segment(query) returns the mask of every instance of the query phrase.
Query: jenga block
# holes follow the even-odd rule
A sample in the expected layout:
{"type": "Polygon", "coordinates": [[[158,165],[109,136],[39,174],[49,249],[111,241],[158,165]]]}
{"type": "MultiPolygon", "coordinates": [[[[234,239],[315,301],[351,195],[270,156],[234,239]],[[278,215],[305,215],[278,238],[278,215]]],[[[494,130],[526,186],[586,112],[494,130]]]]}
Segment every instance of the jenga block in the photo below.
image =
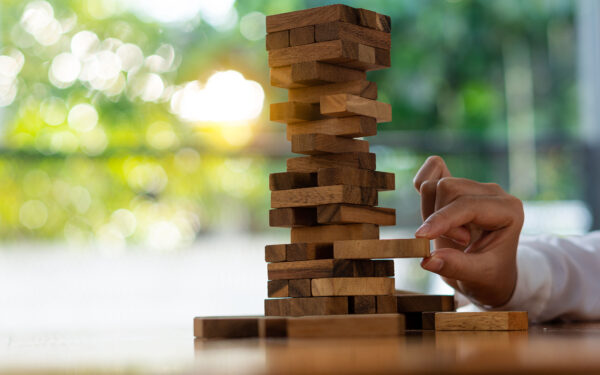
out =
{"type": "Polygon", "coordinates": [[[317,219],[316,208],[312,207],[297,207],[295,208],[285,208],[273,209],[269,211],[269,225],[272,227],[299,227],[317,225],[317,219]]]}
{"type": "Polygon", "coordinates": [[[524,330],[528,330],[528,316],[526,311],[489,311],[487,312],[436,312],[434,322],[436,330],[459,331],[469,331],[473,330],[490,331],[501,331],[524,330]]]}
{"type": "Polygon", "coordinates": [[[430,243],[428,239],[416,238],[412,239],[371,240],[341,241],[334,242],[334,258],[339,259],[362,259],[385,258],[399,258],[426,257],[430,256],[430,243]]]}
{"type": "Polygon", "coordinates": [[[436,295],[414,294],[409,295],[401,295],[379,296],[377,298],[378,311],[379,309],[380,305],[383,313],[395,312],[404,313],[438,311],[454,311],[454,296],[450,295],[436,295]]]}
{"type": "Polygon", "coordinates": [[[376,314],[376,296],[350,296],[349,299],[349,312],[352,314],[376,314]]]}
{"type": "Polygon", "coordinates": [[[278,338],[287,337],[287,318],[277,317],[273,317],[265,316],[258,320],[259,337],[264,338],[278,338]]]}
{"type": "Polygon", "coordinates": [[[265,247],[265,260],[268,262],[275,262],[296,261],[320,259],[331,259],[333,256],[333,243],[294,243],[292,244],[287,244],[269,245],[265,247]]]}
{"type": "Polygon", "coordinates": [[[337,278],[320,278],[311,280],[311,290],[313,296],[346,296],[369,295],[388,295],[394,293],[394,278],[378,277],[339,277],[337,278]]]}
{"type": "Polygon", "coordinates": [[[340,224],[363,223],[376,224],[382,226],[396,225],[396,220],[395,209],[379,207],[370,207],[332,204],[317,207],[317,222],[320,224],[340,224]]]}
{"type": "Polygon", "coordinates": [[[376,83],[364,80],[356,80],[344,82],[297,88],[291,88],[288,93],[288,97],[290,101],[293,101],[309,103],[320,103],[320,97],[322,96],[346,93],[373,100],[377,99],[377,87],[376,83]]]}
{"type": "Polygon", "coordinates": [[[270,105],[270,120],[275,122],[288,123],[294,123],[298,122],[319,120],[324,118],[326,118],[319,113],[319,105],[307,103],[295,102],[286,102],[282,103],[274,103],[270,105]]]}
{"type": "Polygon", "coordinates": [[[313,31],[314,38],[317,42],[321,42],[333,40],[342,40],[359,43],[368,46],[380,48],[388,50],[391,48],[391,37],[390,33],[367,28],[352,24],[340,22],[331,22],[316,25],[313,31]]]}
{"type": "Polygon", "coordinates": [[[389,67],[391,62],[389,51],[359,44],[340,40],[329,41],[272,50],[269,53],[268,59],[269,67],[278,67],[290,65],[298,63],[316,61],[329,63],[339,65],[350,68],[366,71],[376,70],[389,67]]]}
{"type": "Polygon", "coordinates": [[[358,15],[356,10],[346,5],[336,4],[297,11],[274,15],[266,16],[266,27],[268,33],[284,30],[292,29],[310,25],[336,21],[340,21],[357,24],[358,22],[358,15]]]}
{"type": "Polygon", "coordinates": [[[379,227],[372,224],[348,224],[344,225],[327,225],[311,227],[293,228],[291,230],[291,243],[302,242],[331,242],[350,239],[375,239],[379,238],[379,227]]]}
{"type": "Polygon", "coordinates": [[[282,244],[278,244],[276,245],[269,245],[265,246],[265,262],[280,262],[286,260],[286,245],[282,244]]]}
{"type": "Polygon", "coordinates": [[[295,316],[318,315],[339,315],[348,313],[348,297],[302,297],[298,298],[265,299],[265,316],[295,316]]]}
{"type": "Polygon", "coordinates": [[[194,337],[207,339],[218,338],[239,338],[258,337],[258,317],[196,317],[194,320],[194,337]]]}
{"type": "Polygon", "coordinates": [[[376,309],[378,314],[398,313],[397,302],[395,296],[391,295],[384,296],[376,296],[376,309]]]}
{"type": "Polygon", "coordinates": [[[289,318],[287,322],[287,336],[291,338],[340,338],[363,337],[393,337],[403,335],[405,326],[404,317],[400,314],[391,314],[389,315],[355,315],[307,317],[289,318]]]}
{"type": "Polygon", "coordinates": [[[289,299],[285,298],[283,299],[265,299],[264,304],[265,316],[289,316],[290,312],[289,299]]]}
{"type": "Polygon", "coordinates": [[[282,48],[286,48],[290,46],[290,35],[288,30],[285,30],[277,32],[266,34],[266,49],[269,50],[282,48]]]}
{"type": "Polygon", "coordinates": [[[346,94],[333,94],[335,95],[322,96],[320,100],[320,108],[321,114],[329,116],[342,116],[361,115],[375,118],[378,123],[391,121],[392,117],[391,104],[379,102],[354,95],[346,94]]]}
{"type": "Polygon", "coordinates": [[[290,172],[316,172],[321,168],[335,168],[344,167],[375,170],[376,158],[374,153],[341,153],[339,154],[321,155],[315,156],[291,158],[287,160],[287,170],[290,172]]]}
{"type": "Polygon", "coordinates": [[[363,137],[377,135],[377,125],[374,118],[362,116],[352,116],[350,117],[333,118],[322,120],[297,123],[287,125],[287,131],[286,135],[288,140],[291,140],[293,135],[302,134],[315,134],[313,133],[350,137],[363,137]]]}
{"type": "Polygon", "coordinates": [[[367,205],[377,205],[377,192],[375,189],[352,186],[339,185],[329,186],[273,191],[271,193],[271,208],[298,207],[313,207],[317,205],[336,203],[345,203],[367,205]]]}
{"type": "Polygon", "coordinates": [[[391,30],[391,18],[388,16],[364,9],[360,8],[355,10],[358,18],[358,24],[362,26],[389,33],[391,30]]]}
{"type": "MultiPolygon", "coordinates": [[[[376,277],[376,273],[382,277],[391,276],[389,266],[385,261],[373,261],[369,260],[365,261],[340,260],[328,259],[319,259],[321,260],[298,261],[293,261],[274,263],[269,263],[267,266],[269,280],[285,280],[342,277],[376,277]]],[[[393,273],[393,267],[391,271],[393,273]]]]}
{"type": "Polygon", "coordinates": [[[268,297],[288,297],[289,295],[288,288],[288,280],[269,280],[267,284],[268,293],[268,297]]]}
{"type": "Polygon", "coordinates": [[[315,25],[309,25],[303,27],[295,28],[290,30],[290,46],[296,46],[314,43],[315,41],[315,25]]]}
{"type": "Polygon", "coordinates": [[[359,70],[345,67],[316,61],[306,61],[308,62],[295,63],[290,66],[289,74],[290,74],[289,80],[297,85],[301,84],[305,86],[323,85],[329,83],[341,83],[349,81],[366,81],[366,72],[359,70]]]}
{"type": "Polygon", "coordinates": [[[289,297],[312,297],[311,290],[311,279],[293,279],[288,281],[289,287],[289,297]]]}
{"type": "Polygon", "coordinates": [[[318,170],[317,181],[319,186],[340,185],[349,185],[376,188],[378,190],[395,190],[395,175],[391,173],[352,168],[323,168],[318,170]]]}
{"type": "Polygon", "coordinates": [[[284,66],[282,67],[276,67],[270,68],[270,82],[271,86],[283,88],[297,88],[304,87],[307,85],[300,83],[292,81],[292,66],[284,66]]]}
{"type": "Polygon", "coordinates": [[[317,186],[317,177],[316,173],[290,172],[282,172],[280,173],[273,173],[269,175],[269,186],[271,191],[280,190],[285,190],[308,187],[313,187],[317,186]]]}
{"type": "Polygon", "coordinates": [[[368,141],[322,134],[300,134],[292,136],[292,152],[302,154],[313,155],[348,152],[369,152],[369,145],[368,141]]]}

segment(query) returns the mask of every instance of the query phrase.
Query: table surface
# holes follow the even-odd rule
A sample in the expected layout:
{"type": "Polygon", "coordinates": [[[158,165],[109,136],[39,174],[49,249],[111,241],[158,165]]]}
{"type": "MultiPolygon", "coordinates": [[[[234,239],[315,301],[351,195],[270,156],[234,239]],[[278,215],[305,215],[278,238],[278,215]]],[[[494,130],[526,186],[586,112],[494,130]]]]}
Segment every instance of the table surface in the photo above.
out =
{"type": "Polygon", "coordinates": [[[98,334],[60,334],[24,337],[9,337],[4,339],[4,346],[0,348],[0,373],[60,373],[64,371],[94,373],[201,373],[276,374],[311,373],[370,374],[374,373],[441,374],[514,373],[600,373],[600,322],[533,325],[527,332],[432,332],[408,331],[405,336],[393,338],[351,339],[284,339],[194,340],[191,336],[191,331],[150,329],[135,333],[118,332],[98,334]]]}

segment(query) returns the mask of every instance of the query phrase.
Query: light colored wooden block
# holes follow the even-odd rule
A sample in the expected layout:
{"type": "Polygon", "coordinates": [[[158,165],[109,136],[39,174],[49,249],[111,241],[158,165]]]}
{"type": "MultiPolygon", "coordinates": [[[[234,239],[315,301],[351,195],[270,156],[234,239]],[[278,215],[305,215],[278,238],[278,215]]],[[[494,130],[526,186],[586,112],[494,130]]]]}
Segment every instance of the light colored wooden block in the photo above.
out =
{"type": "Polygon", "coordinates": [[[376,224],[382,226],[391,226],[396,224],[396,220],[395,209],[379,207],[351,206],[350,205],[334,204],[330,205],[317,206],[317,222],[320,224],[340,224],[365,223],[376,224]]]}
{"type": "Polygon", "coordinates": [[[380,191],[395,189],[395,175],[392,173],[352,168],[322,168],[318,170],[317,177],[317,182],[319,186],[339,185],[350,185],[375,188],[380,191]]]}
{"type": "Polygon", "coordinates": [[[273,191],[271,193],[271,208],[298,207],[313,207],[318,205],[336,203],[346,203],[372,206],[377,204],[377,193],[376,189],[344,185],[338,185],[334,186],[329,186],[273,191]]]}
{"type": "Polygon", "coordinates": [[[357,314],[355,315],[308,317],[288,318],[287,325],[287,336],[291,338],[339,338],[362,337],[391,337],[403,335],[405,322],[403,315],[399,314],[379,315],[371,315],[367,314],[361,315],[357,314]]]}
{"type": "Polygon", "coordinates": [[[321,155],[291,158],[287,160],[287,170],[290,172],[316,172],[321,168],[333,168],[343,167],[363,169],[374,170],[376,163],[376,157],[374,153],[342,153],[338,154],[321,155]]]}
{"type": "Polygon", "coordinates": [[[355,24],[359,22],[357,10],[345,5],[338,4],[331,5],[272,15],[266,16],[266,27],[268,33],[284,30],[292,29],[310,25],[314,25],[322,23],[337,21],[349,22],[355,24]]]}
{"type": "Polygon", "coordinates": [[[351,152],[369,152],[369,145],[368,141],[323,134],[300,134],[292,136],[292,152],[297,153],[311,155],[351,152]]]}
{"type": "Polygon", "coordinates": [[[336,94],[334,95],[322,96],[320,100],[320,108],[321,114],[329,116],[344,116],[361,115],[375,118],[378,123],[391,121],[392,117],[391,104],[379,102],[354,95],[346,94],[336,94]]]}
{"type": "Polygon", "coordinates": [[[391,35],[390,33],[367,28],[352,24],[340,22],[331,22],[316,25],[314,31],[314,39],[318,42],[333,40],[344,40],[359,43],[368,46],[380,48],[389,50],[391,47],[391,35]]]}
{"type": "Polygon", "coordinates": [[[490,311],[486,312],[435,312],[435,330],[464,331],[480,330],[483,331],[499,331],[528,330],[528,314],[524,311],[490,311]]]}
{"type": "Polygon", "coordinates": [[[293,123],[318,120],[326,118],[319,113],[319,106],[315,104],[296,102],[284,102],[282,103],[274,103],[270,105],[270,120],[275,122],[288,123],[293,123]]]}
{"type": "Polygon", "coordinates": [[[239,338],[258,337],[258,321],[261,317],[244,316],[239,317],[198,317],[194,318],[194,337],[206,339],[223,338],[239,338]]]}
{"type": "Polygon", "coordinates": [[[286,48],[290,46],[290,35],[288,30],[282,30],[282,31],[266,34],[266,49],[269,50],[282,48],[286,48]]]}
{"type": "Polygon", "coordinates": [[[314,43],[315,41],[315,25],[309,25],[289,30],[290,36],[290,46],[296,46],[314,43]]]}
{"type": "Polygon", "coordinates": [[[311,284],[312,296],[354,296],[367,295],[371,296],[376,295],[388,295],[393,293],[395,283],[393,278],[381,277],[338,277],[334,278],[328,278],[312,279],[311,284]]]}
{"type": "Polygon", "coordinates": [[[379,238],[379,228],[377,225],[369,224],[347,224],[343,225],[325,225],[312,227],[292,228],[291,231],[291,243],[302,242],[331,242],[352,239],[375,239],[379,238]]]}
{"type": "Polygon", "coordinates": [[[374,118],[362,116],[350,116],[348,117],[333,118],[315,121],[288,124],[286,128],[286,133],[287,139],[291,141],[293,135],[304,134],[323,134],[350,137],[363,137],[377,135],[377,124],[374,118]]]}
{"type": "Polygon", "coordinates": [[[373,100],[377,100],[377,85],[376,83],[364,80],[355,80],[349,81],[298,88],[290,88],[288,95],[289,100],[293,101],[309,103],[320,103],[320,97],[323,96],[338,94],[350,94],[373,100]]]}
{"type": "Polygon", "coordinates": [[[427,239],[416,238],[412,239],[397,239],[375,240],[334,241],[334,258],[339,259],[364,259],[409,258],[426,257],[430,256],[430,241],[427,239]]]}
{"type": "Polygon", "coordinates": [[[270,68],[270,82],[271,86],[283,88],[299,88],[304,87],[307,85],[300,83],[292,81],[292,66],[283,66],[281,67],[276,67],[270,68]]]}

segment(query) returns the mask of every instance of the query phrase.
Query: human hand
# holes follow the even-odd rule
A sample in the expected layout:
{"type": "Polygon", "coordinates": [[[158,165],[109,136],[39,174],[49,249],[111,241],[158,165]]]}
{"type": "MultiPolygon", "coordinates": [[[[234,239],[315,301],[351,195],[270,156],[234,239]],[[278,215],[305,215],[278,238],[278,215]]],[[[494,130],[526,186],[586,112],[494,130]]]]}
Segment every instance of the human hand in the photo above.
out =
{"type": "Polygon", "coordinates": [[[522,202],[517,198],[507,193],[497,184],[481,183],[466,179],[452,177],[443,159],[438,156],[432,156],[427,159],[414,178],[414,185],[421,197],[421,209],[424,223],[416,232],[416,237],[434,239],[434,253],[420,263],[423,268],[442,276],[445,282],[479,304],[499,307],[509,301],[515,288],[517,275],[516,252],[524,218],[522,202]]]}

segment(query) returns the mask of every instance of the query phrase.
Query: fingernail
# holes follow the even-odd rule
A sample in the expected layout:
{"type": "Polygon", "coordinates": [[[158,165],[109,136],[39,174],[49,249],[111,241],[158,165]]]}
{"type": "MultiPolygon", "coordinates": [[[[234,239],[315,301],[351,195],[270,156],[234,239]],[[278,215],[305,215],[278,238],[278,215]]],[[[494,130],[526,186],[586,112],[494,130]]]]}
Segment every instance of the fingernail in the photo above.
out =
{"type": "Polygon", "coordinates": [[[430,257],[430,258],[421,264],[423,268],[432,272],[439,272],[443,268],[444,264],[443,260],[439,258],[435,257],[430,257]]]}
{"type": "Polygon", "coordinates": [[[416,236],[418,237],[422,236],[421,237],[427,236],[431,230],[432,226],[427,222],[425,222],[419,227],[415,233],[416,236]]]}

